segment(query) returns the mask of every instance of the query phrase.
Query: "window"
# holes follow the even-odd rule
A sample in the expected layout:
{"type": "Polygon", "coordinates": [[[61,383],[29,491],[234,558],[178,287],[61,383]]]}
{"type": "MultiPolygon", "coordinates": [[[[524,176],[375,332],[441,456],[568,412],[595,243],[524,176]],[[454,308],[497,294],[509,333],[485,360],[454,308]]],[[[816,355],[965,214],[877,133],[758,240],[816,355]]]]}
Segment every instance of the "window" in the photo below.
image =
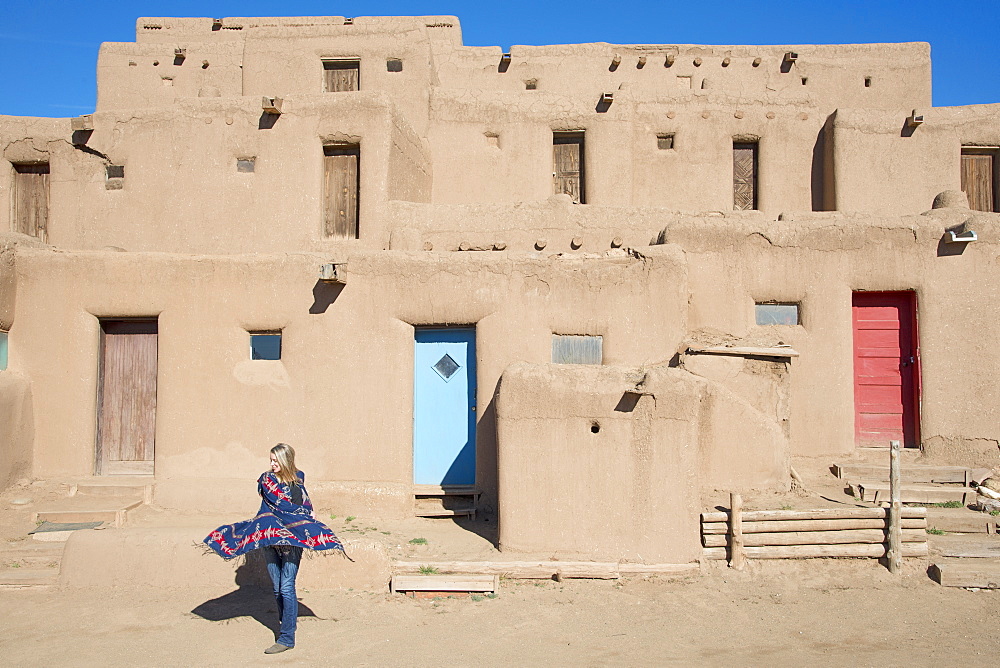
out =
{"type": "Polygon", "coordinates": [[[0,371],[6,370],[8,365],[8,332],[0,330],[0,371]]]}
{"type": "Polygon", "coordinates": [[[585,203],[584,131],[565,132],[556,130],[553,134],[553,186],[555,194],[568,194],[575,203],[585,203]]]}
{"type": "Polygon", "coordinates": [[[238,158],[236,162],[237,173],[253,173],[255,170],[255,157],[249,157],[245,158],[238,158]]]}
{"type": "Polygon", "coordinates": [[[657,134],[657,148],[661,150],[667,150],[674,149],[675,145],[674,142],[676,137],[671,133],[657,134]]]}
{"type": "Polygon", "coordinates": [[[387,72],[401,72],[403,69],[403,60],[394,58],[389,58],[386,62],[387,72]]]}
{"type": "Polygon", "coordinates": [[[14,164],[13,213],[13,231],[44,239],[46,234],[49,191],[49,163],[32,163],[30,164],[14,164]]]}
{"type": "Polygon", "coordinates": [[[755,320],[757,325],[799,325],[799,304],[795,303],[784,303],[766,302],[755,304],[755,320]]]}
{"type": "Polygon", "coordinates": [[[324,86],[326,92],[343,92],[359,90],[359,60],[323,60],[324,86]]]}
{"type": "Polygon", "coordinates": [[[324,234],[328,237],[358,238],[358,206],[360,147],[357,145],[335,144],[324,146],[324,175],[325,189],[324,234]]]}
{"type": "Polygon", "coordinates": [[[966,146],[962,148],[961,161],[961,188],[968,195],[970,209],[991,212],[1000,212],[1000,202],[998,202],[998,190],[1000,185],[996,168],[998,149],[966,146]]]}
{"type": "Polygon", "coordinates": [[[276,332],[250,332],[250,352],[252,360],[281,360],[281,343],[282,335],[280,331],[276,332]]]}
{"type": "Polygon", "coordinates": [[[122,190],[124,183],[124,175],[125,169],[123,165],[110,165],[106,165],[106,190],[122,190]]]}
{"type": "Polygon", "coordinates": [[[598,365],[602,364],[603,358],[602,352],[603,342],[603,336],[577,335],[564,335],[552,334],[552,363],[559,364],[585,364],[598,365]]]}
{"type": "Polygon", "coordinates": [[[733,142],[733,176],[734,210],[756,210],[758,206],[758,142],[733,142]]]}

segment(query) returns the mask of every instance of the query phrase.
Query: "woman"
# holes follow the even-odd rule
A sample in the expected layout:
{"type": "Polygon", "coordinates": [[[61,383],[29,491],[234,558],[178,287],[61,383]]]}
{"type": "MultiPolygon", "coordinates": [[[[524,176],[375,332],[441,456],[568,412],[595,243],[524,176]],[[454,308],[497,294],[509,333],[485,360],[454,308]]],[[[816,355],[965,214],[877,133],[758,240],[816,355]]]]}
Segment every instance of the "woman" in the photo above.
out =
{"type": "Polygon", "coordinates": [[[250,520],[220,527],[204,539],[204,543],[225,559],[233,559],[256,549],[262,549],[272,583],[280,622],[280,631],[275,643],[265,650],[265,654],[274,654],[294,648],[298,606],[295,588],[295,581],[304,548],[320,551],[339,550],[343,553],[343,546],[331,530],[313,517],[311,502],[304,486],[304,473],[296,469],[294,448],[280,442],[270,450],[270,470],[258,478],[258,492],[263,500],[257,516],[250,520]]]}

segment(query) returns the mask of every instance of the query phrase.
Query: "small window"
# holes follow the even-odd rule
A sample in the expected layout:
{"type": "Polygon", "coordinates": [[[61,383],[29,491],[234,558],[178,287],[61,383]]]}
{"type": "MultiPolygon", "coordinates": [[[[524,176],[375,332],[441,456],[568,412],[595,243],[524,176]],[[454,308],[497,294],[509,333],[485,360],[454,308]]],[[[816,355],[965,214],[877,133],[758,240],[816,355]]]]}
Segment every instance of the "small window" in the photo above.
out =
{"type": "Polygon", "coordinates": [[[579,335],[564,335],[552,334],[552,363],[559,364],[580,364],[601,365],[603,360],[603,336],[579,335]]]}
{"type": "Polygon", "coordinates": [[[795,303],[770,303],[757,303],[755,306],[755,320],[757,325],[799,325],[799,304],[795,303]]]}
{"type": "Polygon", "coordinates": [[[242,173],[253,173],[255,170],[255,157],[250,157],[246,158],[237,158],[236,164],[237,172],[242,173]]]}
{"type": "Polygon", "coordinates": [[[529,79],[525,81],[525,90],[536,90],[538,86],[538,79],[529,79]]]}
{"type": "Polygon", "coordinates": [[[758,206],[758,142],[733,142],[733,178],[734,210],[756,210],[758,206]]]}
{"type": "Polygon", "coordinates": [[[124,183],[124,179],[125,169],[123,165],[106,165],[106,190],[122,190],[124,183]]]}
{"type": "Polygon", "coordinates": [[[801,84],[803,85],[807,85],[808,81],[808,77],[801,77],[801,84]]]}
{"type": "Polygon", "coordinates": [[[584,131],[555,131],[553,135],[553,193],[558,194],[568,194],[575,203],[586,203],[585,182],[584,149],[584,131]]]}
{"type": "Polygon", "coordinates": [[[0,330],[0,371],[6,370],[8,365],[8,334],[6,331],[0,330]]]}
{"type": "Polygon", "coordinates": [[[281,342],[282,336],[281,332],[250,332],[250,351],[252,360],[281,360],[281,342]]]}
{"type": "Polygon", "coordinates": [[[871,87],[872,83],[872,77],[869,76],[864,78],[864,86],[867,87],[871,87]]]}
{"type": "Polygon", "coordinates": [[[391,58],[386,60],[386,67],[388,72],[399,72],[403,71],[403,60],[395,58],[391,58]]]}
{"type": "Polygon", "coordinates": [[[359,90],[359,60],[323,60],[324,76],[324,86],[326,92],[346,92],[359,90]]]}
{"type": "Polygon", "coordinates": [[[657,134],[657,147],[661,150],[667,150],[674,149],[675,145],[674,142],[675,136],[672,134],[657,134]]]}

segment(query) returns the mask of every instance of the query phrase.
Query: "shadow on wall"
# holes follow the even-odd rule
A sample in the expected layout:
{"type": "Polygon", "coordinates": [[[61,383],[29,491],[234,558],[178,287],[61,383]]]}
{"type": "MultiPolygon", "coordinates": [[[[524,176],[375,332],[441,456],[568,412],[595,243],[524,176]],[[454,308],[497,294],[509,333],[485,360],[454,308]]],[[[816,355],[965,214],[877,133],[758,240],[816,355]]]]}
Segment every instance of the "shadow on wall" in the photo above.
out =
{"type": "Polygon", "coordinates": [[[313,304],[309,308],[309,314],[323,314],[337,299],[340,295],[344,287],[344,284],[323,282],[318,280],[312,289],[314,300],[313,304]]]}
{"type": "MultiPolygon", "coordinates": [[[[271,583],[266,571],[266,566],[260,550],[254,550],[246,555],[245,562],[236,569],[235,583],[239,589],[222,596],[204,602],[195,607],[191,613],[209,621],[226,621],[242,617],[251,617],[277,635],[280,630],[275,599],[271,590],[271,583]]],[[[299,601],[298,617],[316,617],[315,613],[307,606],[299,601]]]]}

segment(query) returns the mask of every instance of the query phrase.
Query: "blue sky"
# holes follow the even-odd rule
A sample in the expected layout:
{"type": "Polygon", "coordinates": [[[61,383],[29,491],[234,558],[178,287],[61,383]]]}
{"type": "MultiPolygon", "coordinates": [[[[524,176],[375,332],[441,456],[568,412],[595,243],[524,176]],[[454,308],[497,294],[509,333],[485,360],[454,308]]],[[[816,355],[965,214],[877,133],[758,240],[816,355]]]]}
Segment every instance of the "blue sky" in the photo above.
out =
{"type": "Polygon", "coordinates": [[[629,44],[793,44],[928,41],[932,47],[934,106],[1000,102],[1000,70],[993,59],[991,46],[1000,23],[1000,0],[867,0],[739,0],[689,2],[580,0],[574,2],[507,0],[502,2],[398,1],[336,3],[290,0],[281,4],[251,0],[236,2],[151,1],[5,0],[0,8],[0,114],[31,116],[74,116],[92,111],[95,103],[95,75],[98,46],[105,41],[134,41],[135,20],[141,16],[169,16],[456,15],[461,21],[466,45],[556,44],[600,41],[629,44]]]}

